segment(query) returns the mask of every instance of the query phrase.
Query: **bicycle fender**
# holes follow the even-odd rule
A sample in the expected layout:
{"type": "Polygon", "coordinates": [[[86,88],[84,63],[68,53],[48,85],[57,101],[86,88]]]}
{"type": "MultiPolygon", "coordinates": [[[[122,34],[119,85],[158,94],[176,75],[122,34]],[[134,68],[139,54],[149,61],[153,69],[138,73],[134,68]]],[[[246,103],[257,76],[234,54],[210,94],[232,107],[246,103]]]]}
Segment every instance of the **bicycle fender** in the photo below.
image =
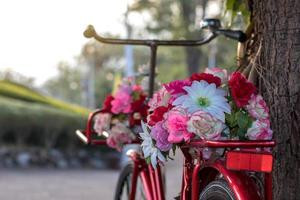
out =
{"type": "Polygon", "coordinates": [[[261,200],[261,197],[259,196],[259,192],[257,187],[253,181],[245,172],[241,171],[235,171],[226,169],[224,162],[218,161],[212,163],[206,164],[201,168],[199,163],[195,167],[193,173],[192,192],[193,196],[192,200],[198,199],[201,192],[207,184],[215,179],[219,175],[227,181],[235,196],[237,200],[261,200]]]}

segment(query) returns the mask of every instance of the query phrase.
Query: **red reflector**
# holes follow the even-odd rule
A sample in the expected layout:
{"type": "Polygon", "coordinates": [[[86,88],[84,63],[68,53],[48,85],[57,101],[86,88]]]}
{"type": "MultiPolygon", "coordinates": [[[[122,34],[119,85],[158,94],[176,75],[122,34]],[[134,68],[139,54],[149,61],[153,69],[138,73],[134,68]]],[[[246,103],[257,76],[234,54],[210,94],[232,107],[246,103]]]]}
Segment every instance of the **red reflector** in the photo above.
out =
{"type": "Polygon", "coordinates": [[[245,170],[249,171],[266,172],[271,172],[272,170],[273,161],[273,157],[271,154],[263,153],[259,153],[235,151],[228,151],[226,157],[226,168],[232,170],[245,170]]]}

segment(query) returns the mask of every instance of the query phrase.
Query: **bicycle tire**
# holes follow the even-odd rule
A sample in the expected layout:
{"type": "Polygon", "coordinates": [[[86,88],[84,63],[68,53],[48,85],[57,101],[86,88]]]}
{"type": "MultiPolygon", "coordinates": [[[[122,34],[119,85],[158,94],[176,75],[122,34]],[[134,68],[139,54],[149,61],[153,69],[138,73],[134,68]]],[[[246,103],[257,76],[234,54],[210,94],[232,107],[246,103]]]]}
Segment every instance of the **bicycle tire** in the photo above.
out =
{"type": "MultiPolygon", "coordinates": [[[[133,172],[133,163],[128,163],[123,168],[119,176],[115,192],[115,198],[113,199],[118,200],[129,199],[130,195],[131,183],[131,176],[133,172]],[[126,192],[125,197],[126,198],[123,198],[124,192],[126,192]]],[[[141,197],[139,198],[138,199],[146,199],[145,195],[144,194],[142,190],[141,192],[141,197]]],[[[138,188],[139,184],[137,182],[137,189],[136,193],[137,195],[139,191],[138,188]]],[[[143,189],[142,186],[141,188],[143,189]]],[[[139,179],[139,177],[137,178],[139,179]]],[[[137,181],[139,182],[139,180],[137,181]]],[[[137,197],[135,198],[137,199],[137,197]]]]}
{"type": "Polygon", "coordinates": [[[233,192],[226,181],[222,179],[217,180],[213,181],[206,186],[201,193],[199,197],[199,200],[236,200],[235,196],[233,192]]]}

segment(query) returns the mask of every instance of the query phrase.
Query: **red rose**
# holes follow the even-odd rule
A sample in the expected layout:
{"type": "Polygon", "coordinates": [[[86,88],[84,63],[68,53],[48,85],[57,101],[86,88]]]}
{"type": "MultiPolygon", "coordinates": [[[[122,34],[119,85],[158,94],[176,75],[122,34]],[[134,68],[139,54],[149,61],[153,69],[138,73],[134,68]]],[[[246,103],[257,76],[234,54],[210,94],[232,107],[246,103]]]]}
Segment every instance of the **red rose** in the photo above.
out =
{"type": "Polygon", "coordinates": [[[139,99],[131,103],[131,107],[133,111],[134,112],[130,114],[129,118],[129,122],[130,126],[136,125],[140,125],[141,121],[145,119],[148,113],[147,112],[147,111],[149,107],[145,103],[146,96],[142,94],[141,93],[139,99]]]}
{"type": "Polygon", "coordinates": [[[134,112],[129,115],[129,126],[132,127],[135,125],[139,125],[141,124],[141,120],[143,120],[145,122],[148,112],[147,112],[149,108],[146,104],[143,104],[138,111],[139,112],[134,112]]]}
{"type": "Polygon", "coordinates": [[[163,120],[163,117],[164,113],[165,113],[172,108],[172,105],[170,105],[167,107],[161,106],[157,107],[149,117],[148,122],[149,125],[152,126],[153,126],[158,122],[163,120]]]}
{"type": "Polygon", "coordinates": [[[210,84],[214,83],[216,86],[217,87],[221,86],[221,79],[218,77],[211,74],[205,73],[199,73],[197,74],[193,74],[190,78],[191,81],[199,81],[203,80],[210,84]]]}
{"type": "Polygon", "coordinates": [[[105,99],[102,107],[104,113],[105,112],[111,112],[112,104],[111,106],[111,102],[115,99],[114,98],[112,95],[108,95],[105,99]]]}
{"type": "Polygon", "coordinates": [[[140,111],[139,110],[143,105],[146,98],[146,96],[142,94],[140,94],[137,100],[136,100],[131,103],[131,107],[133,111],[134,112],[140,111]]]}
{"type": "Polygon", "coordinates": [[[256,89],[256,87],[250,82],[239,72],[234,72],[231,76],[229,82],[228,82],[231,94],[238,108],[239,107],[240,108],[248,104],[248,102],[252,94],[255,93],[256,89]]]}

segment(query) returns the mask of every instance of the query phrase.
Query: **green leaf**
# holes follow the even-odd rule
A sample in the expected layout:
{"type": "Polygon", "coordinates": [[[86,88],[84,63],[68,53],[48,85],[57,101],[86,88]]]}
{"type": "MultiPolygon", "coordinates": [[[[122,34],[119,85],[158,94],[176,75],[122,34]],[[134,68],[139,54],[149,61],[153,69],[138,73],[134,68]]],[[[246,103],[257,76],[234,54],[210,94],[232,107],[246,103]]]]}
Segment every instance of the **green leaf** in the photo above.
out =
{"type": "Polygon", "coordinates": [[[239,138],[239,140],[246,140],[246,136],[245,135],[247,131],[247,129],[245,129],[239,128],[237,131],[237,135],[239,138]]]}
{"type": "Polygon", "coordinates": [[[233,10],[234,5],[236,0],[227,0],[226,3],[226,10],[233,10]]]}
{"type": "Polygon", "coordinates": [[[151,157],[150,156],[146,158],[145,159],[147,164],[150,164],[151,162],[151,157]]]}
{"type": "Polygon", "coordinates": [[[252,122],[252,120],[249,116],[248,113],[247,113],[243,111],[238,111],[236,114],[236,118],[238,126],[243,129],[246,129],[247,130],[250,126],[252,122]]]}
{"type": "Polygon", "coordinates": [[[226,113],[225,115],[226,125],[227,123],[229,127],[232,128],[236,126],[237,126],[237,122],[234,114],[235,113],[229,114],[226,113]]]}

